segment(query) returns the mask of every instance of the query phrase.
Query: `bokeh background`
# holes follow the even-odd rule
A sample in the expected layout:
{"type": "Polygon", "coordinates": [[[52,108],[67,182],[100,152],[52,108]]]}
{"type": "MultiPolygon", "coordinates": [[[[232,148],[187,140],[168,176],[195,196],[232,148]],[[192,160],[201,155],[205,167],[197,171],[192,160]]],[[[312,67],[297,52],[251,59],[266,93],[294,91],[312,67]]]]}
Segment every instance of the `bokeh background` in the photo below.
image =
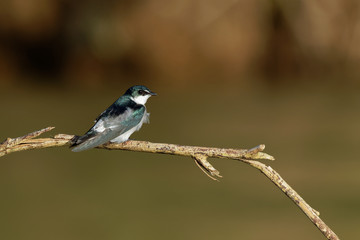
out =
{"type": "MultiPolygon", "coordinates": [[[[320,212],[324,221],[343,239],[353,239],[360,234],[359,156],[358,152],[360,113],[360,2],[356,0],[314,0],[292,1],[270,0],[255,1],[245,0],[147,0],[139,1],[1,0],[0,5],[0,138],[15,137],[49,126],[57,127],[49,136],[59,133],[82,134],[91,126],[93,120],[129,87],[136,84],[146,85],[160,96],[149,99],[147,106],[152,122],[133,135],[134,139],[193,145],[239,148],[250,148],[263,142],[267,145],[266,151],[276,157],[276,161],[270,163],[309,204],[320,212]]],[[[65,147],[11,154],[0,159],[0,239],[70,239],[230,239],[324,239],[321,233],[293,203],[259,172],[240,162],[225,160],[210,160],[224,177],[220,183],[209,180],[195,165],[191,159],[173,156],[117,151],[92,150],[76,154],[65,147]]]]}

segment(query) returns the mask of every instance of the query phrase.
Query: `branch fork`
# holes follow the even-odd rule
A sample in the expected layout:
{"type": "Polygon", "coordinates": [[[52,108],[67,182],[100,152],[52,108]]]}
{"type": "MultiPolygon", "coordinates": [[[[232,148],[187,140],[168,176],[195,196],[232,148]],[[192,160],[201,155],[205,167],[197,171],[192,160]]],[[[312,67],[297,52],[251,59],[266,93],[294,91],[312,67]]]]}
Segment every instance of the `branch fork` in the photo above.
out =
{"type": "Polygon", "coordinates": [[[208,177],[212,179],[212,180],[219,181],[219,180],[215,177],[222,178],[219,171],[212,166],[207,160],[207,156],[202,154],[194,154],[192,157],[194,160],[196,164],[208,177]]]}

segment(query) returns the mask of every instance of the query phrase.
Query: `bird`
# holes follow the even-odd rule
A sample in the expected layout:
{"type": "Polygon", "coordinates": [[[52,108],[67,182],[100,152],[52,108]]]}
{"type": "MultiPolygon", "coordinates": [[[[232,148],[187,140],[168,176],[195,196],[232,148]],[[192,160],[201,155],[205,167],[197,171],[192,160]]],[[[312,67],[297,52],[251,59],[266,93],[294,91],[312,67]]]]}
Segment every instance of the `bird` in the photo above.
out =
{"type": "Polygon", "coordinates": [[[151,96],[156,96],[157,94],[146,87],[141,85],[136,85],[131,87],[111,105],[97,117],[93,126],[82,136],[75,136],[71,141],[71,147],[73,152],[78,152],[94,148],[107,142],[121,143],[127,141],[132,134],[136,131],[139,131],[143,124],[144,123],[149,123],[149,114],[146,110],[145,104],[151,96]]]}

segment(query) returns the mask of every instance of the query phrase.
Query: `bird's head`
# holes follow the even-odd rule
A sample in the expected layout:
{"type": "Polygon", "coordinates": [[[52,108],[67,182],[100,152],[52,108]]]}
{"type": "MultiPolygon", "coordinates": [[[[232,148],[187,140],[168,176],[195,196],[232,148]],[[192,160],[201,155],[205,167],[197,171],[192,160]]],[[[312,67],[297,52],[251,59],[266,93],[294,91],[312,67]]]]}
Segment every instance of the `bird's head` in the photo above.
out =
{"type": "Polygon", "coordinates": [[[140,85],[136,85],[128,89],[125,94],[130,96],[131,99],[138,104],[142,104],[143,105],[147,102],[148,98],[152,96],[156,96],[157,94],[151,91],[151,90],[144,86],[140,85]]]}

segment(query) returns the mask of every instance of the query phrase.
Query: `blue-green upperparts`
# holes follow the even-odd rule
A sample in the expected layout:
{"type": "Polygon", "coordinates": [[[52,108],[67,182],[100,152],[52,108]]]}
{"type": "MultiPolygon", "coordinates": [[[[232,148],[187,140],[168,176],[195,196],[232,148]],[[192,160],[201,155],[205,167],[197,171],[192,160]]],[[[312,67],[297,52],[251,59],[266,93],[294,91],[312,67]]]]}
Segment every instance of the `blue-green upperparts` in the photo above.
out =
{"type": "Polygon", "coordinates": [[[108,108],[97,117],[94,126],[82,136],[76,136],[72,139],[72,143],[71,147],[73,152],[78,152],[90,149],[96,147],[109,141],[119,143],[123,142],[128,140],[131,134],[140,129],[143,123],[149,123],[149,113],[147,113],[145,104],[150,96],[158,95],[142,85],[137,85],[130,88],[108,108]]]}

